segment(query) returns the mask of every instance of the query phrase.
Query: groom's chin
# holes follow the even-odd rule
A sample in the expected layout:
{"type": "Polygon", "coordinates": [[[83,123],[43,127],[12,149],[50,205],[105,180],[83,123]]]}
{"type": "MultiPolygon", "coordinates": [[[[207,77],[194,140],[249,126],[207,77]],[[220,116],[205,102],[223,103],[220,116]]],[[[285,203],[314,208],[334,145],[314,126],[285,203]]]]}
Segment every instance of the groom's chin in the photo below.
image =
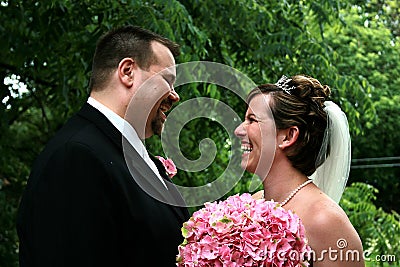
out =
{"type": "Polygon", "coordinates": [[[152,123],[152,130],[154,135],[162,136],[161,135],[164,128],[164,123],[161,118],[156,118],[152,123]]]}

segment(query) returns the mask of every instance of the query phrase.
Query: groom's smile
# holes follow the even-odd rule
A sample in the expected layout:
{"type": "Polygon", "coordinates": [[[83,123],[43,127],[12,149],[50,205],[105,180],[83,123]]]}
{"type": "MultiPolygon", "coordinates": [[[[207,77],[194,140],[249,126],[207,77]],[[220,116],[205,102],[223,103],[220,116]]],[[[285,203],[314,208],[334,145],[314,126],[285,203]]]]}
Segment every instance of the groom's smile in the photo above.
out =
{"type": "Polygon", "coordinates": [[[161,103],[158,108],[156,116],[152,119],[151,124],[151,128],[153,133],[157,135],[161,135],[163,128],[165,122],[167,118],[167,114],[164,113],[168,112],[171,108],[173,103],[169,98],[165,98],[161,103]]]}

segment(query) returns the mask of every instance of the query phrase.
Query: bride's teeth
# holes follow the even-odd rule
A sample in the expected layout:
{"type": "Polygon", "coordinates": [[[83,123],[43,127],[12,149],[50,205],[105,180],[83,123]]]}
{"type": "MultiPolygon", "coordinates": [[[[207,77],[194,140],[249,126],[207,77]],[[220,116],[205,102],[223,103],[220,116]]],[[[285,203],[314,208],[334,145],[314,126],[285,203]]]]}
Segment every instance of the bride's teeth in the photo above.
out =
{"type": "Polygon", "coordinates": [[[252,147],[251,146],[243,145],[242,144],[241,148],[244,152],[245,153],[250,153],[252,151],[252,147]]]}

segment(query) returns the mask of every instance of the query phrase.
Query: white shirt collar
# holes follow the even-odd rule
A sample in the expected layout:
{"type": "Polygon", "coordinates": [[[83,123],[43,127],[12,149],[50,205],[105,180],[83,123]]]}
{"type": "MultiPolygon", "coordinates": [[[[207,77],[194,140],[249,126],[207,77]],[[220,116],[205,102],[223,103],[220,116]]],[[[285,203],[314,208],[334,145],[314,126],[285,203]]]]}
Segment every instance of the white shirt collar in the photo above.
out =
{"type": "Polygon", "coordinates": [[[157,168],[154,162],[150,158],[146,149],[144,145],[138,136],[134,128],[124,119],[110,109],[93,98],[89,96],[87,103],[94,107],[107,117],[107,118],[121,133],[135,149],[144,160],[158,177],[165,186],[166,187],[165,183],[163,179],[159,173],[157,168]]]}
{"type": "Polygon", "coordinates": [[[110,109],[93,98],[89,96],[87,103],[94,107],[107,117],[107,118],[122,134],[130,143],[136,150],[143,159],[147,151],[142,142],[139,138],[135,130],[126,120],[122,118],[110,109]]]}

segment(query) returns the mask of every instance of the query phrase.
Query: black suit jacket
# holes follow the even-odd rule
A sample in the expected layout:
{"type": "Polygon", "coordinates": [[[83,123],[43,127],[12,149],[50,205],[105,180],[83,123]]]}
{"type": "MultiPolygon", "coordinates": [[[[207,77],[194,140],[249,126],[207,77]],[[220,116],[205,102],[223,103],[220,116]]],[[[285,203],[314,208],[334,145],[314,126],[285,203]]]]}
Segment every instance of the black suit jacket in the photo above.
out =
{"type": "MultiPolygon", "coordinates": [[[[190,217],[186,208],[170,205],[158,200],[165,198],[166,202],[182,201],[173,184],[166,180],[169,190],[161,186],[159,180],[133,148],[128,146],[126,161],[123,153],[121,133],[112,125],[104,115],[86,103],[78,114],[71,118],[48,144],[35,163],[22,198],[17,219],[17,229],[20,240],[20,267],[28,267],[73,266],[92,267],[175,266],[175,257],[177,253],[177,247],[183,240],[181,233],[182,223],[190,217]],[[143,184],[157,200],[142,189],[143,184]]],[[[156,161],[161,174],[165,174],[163,166],[156,161]]]]}

